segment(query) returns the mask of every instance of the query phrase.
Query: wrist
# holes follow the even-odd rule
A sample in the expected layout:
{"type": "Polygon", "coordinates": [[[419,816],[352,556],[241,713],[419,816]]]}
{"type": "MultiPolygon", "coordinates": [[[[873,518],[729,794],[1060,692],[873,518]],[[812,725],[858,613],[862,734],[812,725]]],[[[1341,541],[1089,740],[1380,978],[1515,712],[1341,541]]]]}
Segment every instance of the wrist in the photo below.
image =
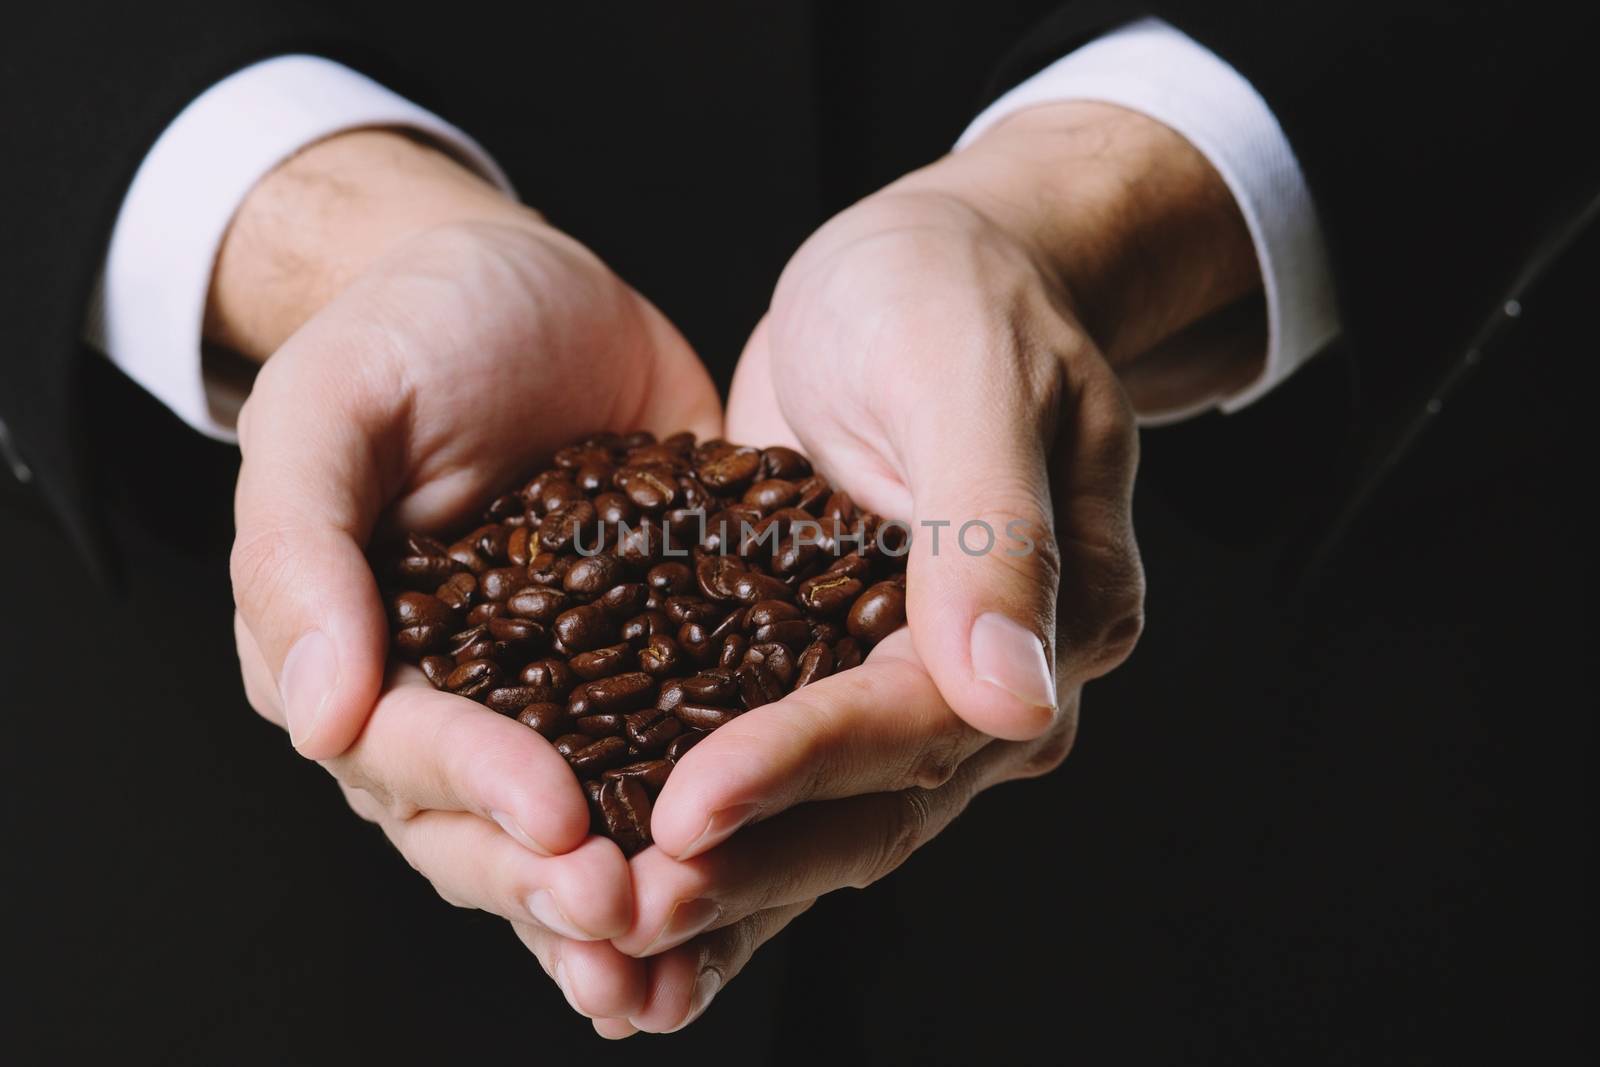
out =
{"type": "Polygon", "coordinates": [[[488,221],[535,228],[544,225],[538,214],[514,201],[440,150],[401,131],[369,129],[343,133],[312,145],[269,172],[251,191],[232,220],[214,265],[203,332],[206,340],[260,363],[384,252],[414,235],[451,222],[488,221]]]}
{"type": "Polygon", "coordinates": [[[1120,368],[1186,329],[1260,288],[1259,269],[1250,235],[1225,183],[1199,151],[1173,130],[1137,112],[1101,103],[1069,102],[1026,109],[998,124],[963,150],[906,179],[908,183],[929,182],[959,196],[1024,247],[1075,312],[1112,365],[1120,368]]]}

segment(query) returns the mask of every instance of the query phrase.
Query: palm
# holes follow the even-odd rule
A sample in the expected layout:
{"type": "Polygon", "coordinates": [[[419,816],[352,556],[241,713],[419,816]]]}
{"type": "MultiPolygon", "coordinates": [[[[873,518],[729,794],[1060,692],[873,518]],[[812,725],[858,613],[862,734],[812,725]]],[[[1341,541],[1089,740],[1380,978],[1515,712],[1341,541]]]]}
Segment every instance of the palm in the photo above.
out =
{"type": "Polygon", "coordinates": [[[388,312],[381,380],[399,383],[377,405],[378,434],[394,450],[381,465],[387,478],[388,520],[402,528],[442,528],[503,489],[555,448],[589,431],[648,429],[667,432],[690,426],[704,434],[718,429],[718,404],[713,385],[688,345],[664,318],[582,246],[557,233],[480,225],[423,235],[383,267],[381,283],[367,298],[382,301],[388,312]]]}

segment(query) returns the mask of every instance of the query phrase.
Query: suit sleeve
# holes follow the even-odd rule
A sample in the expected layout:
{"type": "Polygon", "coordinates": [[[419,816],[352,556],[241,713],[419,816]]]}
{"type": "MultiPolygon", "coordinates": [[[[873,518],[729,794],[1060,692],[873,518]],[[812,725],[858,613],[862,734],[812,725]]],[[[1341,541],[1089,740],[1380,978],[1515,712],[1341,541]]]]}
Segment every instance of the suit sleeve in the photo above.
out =
{"type": "Polygon", "coordinates": [[[1383,363],[1364,376],[1374,385],[1397,373],[1397,386],[1466,338],[1510,288],[1527,262],[1553,235],[1570,226],[1600,189],[1600,150],[1586,128],[1597,96],[1589,59],[1595,18],[1579,5],[1402,3],[1285,4],[1280,1],[1092,0],[1065,7],[1040,25],[1007,60],[994,90],[1002,91],[1108,29],[1150,14],[1164,19],[1218,55],[1251,82],[1270,106],[1301,165],[1327,242],[1342,320],[1364,363],[1383,363]]]}
{"type": "Polygon", "coordinates": [[[14,15],[0,48],[0,98],[7,102],[7,161],[0,174],[4,198],[0,283],[6,295],[5,344],[0,351],[0,422],[74,541],[93,558],[97,545],[75,385],[85,348],[81,339],[84,317],[121,201],[143,156],[172,119],[209,86],[260,59],[295,51],[331,55],[356,65],[373,65],[354,43],[359,39],[324,5],[245,0],[234,5],[172,0],[130,6],[69,2],[31,5],[14,15]]]}

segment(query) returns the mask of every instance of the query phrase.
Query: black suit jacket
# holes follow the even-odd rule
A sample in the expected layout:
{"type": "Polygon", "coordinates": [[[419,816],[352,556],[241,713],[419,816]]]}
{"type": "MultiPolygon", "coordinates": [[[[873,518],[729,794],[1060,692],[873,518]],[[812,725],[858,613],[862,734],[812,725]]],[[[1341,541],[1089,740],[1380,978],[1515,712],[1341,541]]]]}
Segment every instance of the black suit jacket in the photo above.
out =
{"type": "Polygon", "coordinates": [[[1262,89],[1299,153],[1330,240],[1352,342],[1250,413],[1150,435],[1138,519],[1152,578],[1151,631],[1130,667],[1091,689],[1084,739],[1066,772],[982,804],[900,875],[866,894],[834,896],[806,921],[807,937],[768,948],[698,1026],[656,1053],[737,1053],[757,1062],[1018,1059],[1045,1046],[1104,1062],[1370,1062],[1539,1046],[1576,1033],[1559,968],[1580,957],[1580,822],[1582,717],[1554,714],[1583,662],[1581,597],[1551,588],[1561,575],[1587,588],[1579,531],[1561,488],[1580,468],[1581,413],[1565,371],[1585,318],[1530,297],[1528,321],[1543,339],[1509,335],[1494,377],[1419,465],[1309,599],[1286,598],[1269,564],[1303,515],[1335,513],[1374,458],[1341,451],[1407,419],[1537,250],[1596,188],[1593,146],[1551,101],[1583,98],[1582,33],[1551,10],[1104,3],[749,5],[530,6],[514,15],[472,1],[419,14],[350,4],[166,2],[135,7],[58,4],[15,15],[0,53],[7,114],[0,412],[36,479],[3,495],[4,758],[7,939],[25,993],[6,1002],[5,1030],[26,1056],[115,1055],[136,1062],[420,1062],[471,1053],[637,1057],[639,1049],[599,1051],[497,921],[445,910],[325,781],[243,708],[226,625],[232,450],[201,440],[78,343],[85,301],[123,190],[158,132],[203,88],[260,57],[301,50],[339,58],[467,128],[501,161],[526,199],[597,250],[677,320],[723,380],[789,251],[831,212],[944,150],[987,97],[1094,33],[1155,10],[1219,52],[1262,89]],[[75,550],[101,531],[125,566],[118,594],[91,580],[75,550]],[[1479,555],[1520,560],[1521,583],[1484,576],[1479,555]]]}

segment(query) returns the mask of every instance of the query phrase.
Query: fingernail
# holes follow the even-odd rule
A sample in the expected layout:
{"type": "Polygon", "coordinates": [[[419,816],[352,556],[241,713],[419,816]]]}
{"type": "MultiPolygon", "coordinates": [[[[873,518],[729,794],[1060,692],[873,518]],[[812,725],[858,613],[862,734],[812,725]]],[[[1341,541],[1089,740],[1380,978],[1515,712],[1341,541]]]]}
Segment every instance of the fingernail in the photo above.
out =
{"type": "Polygon", "coordinates": [[[579,1005],[572,990],[563,960],[558,960],[554,972],[554,977],[558,987],[573,1010],[587,1017],[589,1016],[579,1005]]]}
{"type": "Polygon", "coordinates": [[[971,631],[971,656],[976,677],[1009,693],[1030,706],[1054,709],[1056,702],[1054,682],[1042,642],[1034,633],[1002,614],[987,613],[978,617],[971,631]]]}
{"type": "Polygon", "coordinates": [[[722,974],[715,968],[706,968],[697,977],[691,999],[689,1013],[681,1023],[670,1032],[677,1032],[694,1022],[707,1008],[723,984],[722,974]]]}
{"type": "Polygon", "coordinates": [[[759,805],[752,803],[727,807],[713,812],[701,834],[676,858],[687,859],[709,850],[719,844],[753,819],[759,810],[759,805]]]}
{"type": "Polygon", "coordinates": [[[494,821],[510,836],[526,848],[542,856],[554,855],[551,851],[538,843],[521,827],[513,817],[502,811],[494,810],[489,813],[494,821]]]}
{"type": "Polygon", "coordinates": [[[569,919],[561,909],[552,892],[547,889],[540,889],[530,895],[525,902],[527,909],[536,921],[555,933],[573,940],[588,941],[601,939],[599,935],[591,933],[569,919]]]}
{"type": "Polygon", "coordinates": [[[297,640],[285,658],[280,678],[280,696],[283,702],[291,742],[297,747],[314,733],[328,700],[338,681],[338,664],[333,642],[319,630],[311,630],[297,640]]]}
{"type": "Polygon", "coordinates": [[[677,903],[659,934],[640,955],[645,957],[655,955],[677,946],[707,929],[721,916],[721,906],[711,899],[702,898],[677,903]]]}

